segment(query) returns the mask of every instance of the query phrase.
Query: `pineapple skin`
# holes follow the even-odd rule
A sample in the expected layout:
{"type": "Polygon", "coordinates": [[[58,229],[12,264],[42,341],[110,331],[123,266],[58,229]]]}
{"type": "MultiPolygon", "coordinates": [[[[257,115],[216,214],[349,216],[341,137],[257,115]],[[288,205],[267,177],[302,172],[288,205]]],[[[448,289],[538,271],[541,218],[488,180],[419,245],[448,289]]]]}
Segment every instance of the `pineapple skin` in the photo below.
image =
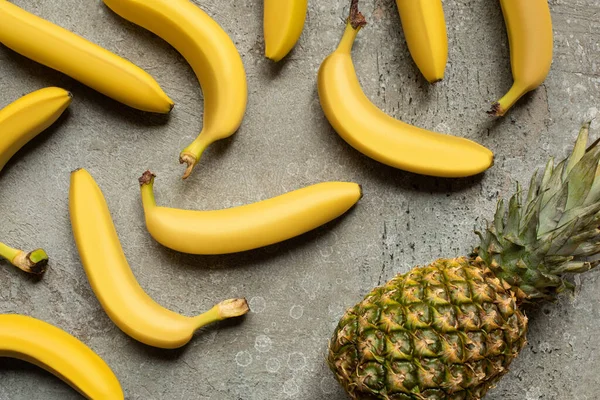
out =
{"type": "Polygon", "coordinates": [[[425,267],[417,267],[405,274],[399,275],[383,286],[376,288],[359,303],[345,313],[334,332],[329,344],[328,363],[337,379],[353,399],[426,400],[479,400],[508,370],[509,365],[526,344],[527,318],[518,308],[519,301],[507,282],[498,278],[480,257],[461,257],[453,259],[440,259],[425,267]]]}

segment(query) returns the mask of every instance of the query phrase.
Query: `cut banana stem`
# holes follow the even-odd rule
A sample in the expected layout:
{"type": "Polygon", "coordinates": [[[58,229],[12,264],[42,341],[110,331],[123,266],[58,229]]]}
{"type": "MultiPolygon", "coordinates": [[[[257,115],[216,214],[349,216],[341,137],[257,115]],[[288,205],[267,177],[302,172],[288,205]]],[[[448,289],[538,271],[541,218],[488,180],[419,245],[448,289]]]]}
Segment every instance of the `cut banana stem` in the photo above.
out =
{"type": "Polygon", "coordinates": [[[384,164],[415,173],[440,177],[465,177],[480,173],[492,166],[494,157],[490,150],[472,141],[466,139],[425,130],[392,118],[374,105],[363,92],[357,77],[351,55],[352,47],[358,32],[366,23],[363,16],[358,12],[357,1],[353,1],[350,16],[344,34],[338,47],[321,65],[318,76],[318,91],[321,104],[325,115],[338,134],[353,147],[364,154],[384,164]]]}
{"type": "MultiPolygon", "coordinates": [[[[23,146],[54,123],[71,104],[72,96],[68,91],[55,87],[49,87],[27,94],[4,108],[0,112],[0,171],[17,151],[23,146]]],[[[0,6],[0,15],[2,14],[0,6]]]]}
{"type": "Polygon", "coordinates": [[[397,5],[403,29],[409,50],[415,63],[425,78],[431,83],[438,82],[444,78],[448,55],[448,43],[445,17],[441,0],[396,0],[397,5]]]}
{"type": "Polygon", "coordinates": [[[123,400],[124,396],[120,383],[108,365],[95,353],[83,343],[73,336],[54,326],[34,318],[26,316],[11,314],[0,314],[0,357],[7,357],[23,360],[44,369],[62,380],[88,399],[95,400],[123,400]]]}
{"type": "Polygon", "coordinates": [[[298,41],[302,33],[304,27],[308,6],[308,0],[264,0],[264,25],[265,51],[266,57],[276,62],[280,61],[291,51],[298,41]]]}
{"type": "Polygon", "coordinates": [[[46,253],[43,249],[38,249],[27,253],[24,251],[10,247],[5,244],[0,242],[0,257],[4,258],[10,262],[11,264],[25,272],[36,275],[42,275],[46,272],[48,260],[48,257],[46,253]]]}
{"type": "Polygon", "coordinates": [[[159,305],[144,292],[133,274],[125,257],[107,205],[103,195],[93,178],[87,171],[80,169],[72,173],[69,200],[70,214],[74,237],[86,275],[95,294],[108,316],[124,333],[145,344],[156,347],[170,349],[182,347],[190,341],[195,331],[208,324],[225,319],[244,315],[250,310],[245,299],[232,299],[221,302],[205,313],[194,317],[182,316],[159,305]]]}
{"type": "Polygon", "coordinates": [[[177,209],[157,206],[153,193],[154,175],[148,170],[140,179],[142,201],[144,209],[147,229],[155,240],[173,250],[191,254],[226,254],[250,250],[280,242],[310,231],[340,216],[353,207],[361,197],[361,187],[355,183],[331,182],[317,184],[270,199],[247,205],[227,209],[210,211],[198,211],[177,209]]]}
{"type": "Polygon", "coordinates": [[[115,100],[134,108],[144,111],[168,114],[173,107],[173,102],[163,91],[155,80],[147,73],[132,63],[73,33],[52,23],[27,12],[5,0],[0,0],[0,43],[26,57],[69,76],[115,100]]]}
{"type": "Polygon", "coordinates": [[[193,69],[201,85],[204,99],[204,118],[202,131],[196,140],[182,151],[179,158],[180,163],[187,165],[184,178],[189,176],[206,148],[216,141],[230,136],[236,132],[241,124],[247,106],[247,86],[246,75],[241,58],[232,40],[218,23],[191,1],[187,0],[104,0],[105,4],[116,13],[127,20],[152,32],[171,44],[187,61],[193,69]]]}
{"type": "Polygon", "coordinates": [[[510,48],[511,66],[514,83],[508,93],[497,102],[493,104],[490,114],[498,116],[502,116],[524,95],[540,86],[546,78],[550,70],[553,56],[553,37],[552,22],[548,0],[500,0],[501,5],[506,25],[510,48]]]}

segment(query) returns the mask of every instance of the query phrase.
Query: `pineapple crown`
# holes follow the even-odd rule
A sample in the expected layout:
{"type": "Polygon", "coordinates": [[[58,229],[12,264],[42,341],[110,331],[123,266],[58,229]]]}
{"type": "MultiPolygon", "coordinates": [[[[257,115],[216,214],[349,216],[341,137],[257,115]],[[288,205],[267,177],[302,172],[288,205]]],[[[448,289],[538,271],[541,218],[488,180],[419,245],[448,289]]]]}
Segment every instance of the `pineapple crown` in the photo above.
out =
{"type": "Polygon", "coordinates": [[[531,180],[525,203],[522,202],[522,192],[518,182],[516,192],[509,201],[507,211],[504,200],[499,200],[493,222],[488,223],[486,233],[476,232],[481,240],[480,246],[476,248],[473,255],[481,258],[496,275],[510,285],[521,300],[552,299],[559,293],[573,286],[565,280],[565,274],[585,272],[597,266],[600,261],[588,261],[588,257],[600,253],[600,147],[597,140],[586,149],[590,123],[582,127],[571,155],[557,165],[550,159],[541,178],[535,172],[531,180]]]}

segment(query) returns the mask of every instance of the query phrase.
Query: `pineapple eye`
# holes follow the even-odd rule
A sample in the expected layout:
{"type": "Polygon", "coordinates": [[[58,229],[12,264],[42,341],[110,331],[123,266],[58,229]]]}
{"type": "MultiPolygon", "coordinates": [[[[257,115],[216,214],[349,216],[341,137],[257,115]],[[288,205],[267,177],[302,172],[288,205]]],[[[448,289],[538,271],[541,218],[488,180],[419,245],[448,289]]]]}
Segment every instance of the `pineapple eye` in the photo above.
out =
{"type": "Polygon", "coordinates": [[[437,359],[423,359],[420,363],[420,367],[418,370],[418,375],[421,387],[428,388],[437,388],[443,383],[444,379],[444,374],[446,369],[441,361],[437,359]]]}
{"type": "Polygon", "coordinates": [[[406,320],[404,313],[403,307],[399,305],[394,305],[385,307],[382,313],[380,318],[378,327],[382,330],[387,333],[399,330],[405,326],[406,320]]]}
{"type": "Polygon", "coordinates": [[[416,370],[416,368],[412,362],[398,362],[396,361],[391,363],[390,369],[388,372],[388,383],[391,393],[410,393],[414,387],[418,385],[418,380],[416,370]]]}
{"type": "Polygon", "coordinates": [[[426,329],[428,330],[419,330],[415,331],[413,340],[414,342],[415,354],[422,357],[437,357],[442,347],[441,345],[441,341],[438,335],[432,330],[426,329]]]}
{"type": "Polygon", "coordinates": [[[359,366],[356,377],[359,388],[363,391],[377,391],[381,390],[384,386],[386,372],[383,366],[376,362],[371,362],[363,365],[359,366]]]}
{"type": "Polygon", "coordinates": [[[358,346],[359,356],[360,360],[381,360],[385,354],[385,336],[382,332],[375,330],[370,331],[370,332],[363,334],[360,338],[358,346]]]}
{"type": "Polygon", "coordinates": [[[443,286],[433,286],[429,285],[426,291],[426,299],[429,304],[433,306],[436,306],[449,304],[449,297],[446,290],[443,286]]]}
{"type": "Polygon", "coordinates": [[[471,297],[471,291],[467,282],[456,282],[458,283],[453,283],[448,286],[452,303],[458,305],[470,303],[473,301],[471,297]]]}
{"type": "Polygon", "coordinates": [[[405,286],[405,287],[402,293],[402,303],[406,305],[422,302],[423,298],[423,286],[420,284],[412,286],[405,286]]]}
{"type": "Polygon", "coordinates": [[[419,304],[414,304],[408,307],[407,306],[406,319],[406,323],[407,327],[412,328],[428,328],[431,324],[431,315],[429,306],[425,304],[421,303],[419,304]]]}
{"type": "Polygon", "coordinates": [[[412,340],[410,336],[407,332],[401,331],[397,331],[387,335],[386,342],[386,351],[389,357],[393,360],[411,360],[413,355],[412,354],[412,340]]]}

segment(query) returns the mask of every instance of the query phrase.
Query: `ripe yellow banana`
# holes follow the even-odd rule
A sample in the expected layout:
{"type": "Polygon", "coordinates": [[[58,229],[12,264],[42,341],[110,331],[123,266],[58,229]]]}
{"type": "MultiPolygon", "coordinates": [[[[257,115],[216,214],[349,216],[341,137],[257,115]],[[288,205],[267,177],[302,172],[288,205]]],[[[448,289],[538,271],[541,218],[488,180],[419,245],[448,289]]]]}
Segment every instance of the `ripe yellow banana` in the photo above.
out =
{"type": "Polygon", "coordinates": [[[500,0],[501,5],[506,25],[509,41],[512,73],[514,82],[508,93],[492,106],[491,115],[502,116],[525,94],[539,87],[547,77],[551,67],[553,55],[553,35],[551,14],[547,0],[500,0]]]}
{"type": "Polygon", "coordinates": [[[153,192],[154,175],[148,171],[140,179],[141,193],[147,228],[153,238],[163,245],[174,250],[191,254],[223,254],[239,252],[258,248],[283,241],[314,229],[340,216],[351,208],[361,198],[361,187],[355,183],[331,182],[314,185],[263,201],[239,207],[213,211],[196,211],[159,207],[156,204],[153,192]]]}
{"type": "Polygon", "coordinates": [[[124,399],[123,391],[118,380],[108,365],[94,352],[82,342],[57,327],[31,317],[12,314],[0,314],[0,357],[16,358],[33,364],[46,370],[64,381],[89,400],[117,400],[124,399]]]}
{"type": "Polygon", "coordinates": [[[82,169],[72,172],[70,192],[70,214],[74,237],[82,263],[93,291],[107,314],[122,331],[137,340],[151,346],[169,349],[182,347],[189,342],[196,330],[210,323],[245,314],[250,310],[245,299],[232,299],[221,302],[207,312],[195,317],[186,317],[164,308],[152,300],[139,285],[129,266],[124,254],[102,192],[88,172],[82,169]]]}
{"type": "Polygon", "coordinates": [[[448,56],[448,43],[445,19],[441,0],[396,0],[397,5],[403,29],[409,50],[415,63],[423,75],[431,83],[443,80],[448,56]]]}
{"type": "MultiPolygon", "coordinates": [[[[71,103],[72,97],[70,93],[60,88],[50,87],[33,92],[20,98],[0,111],[0,172],[12,156],[24,145],[47,128],[57,120],[71,103]]],[[[26,272],[41,275],[46,271],[48,258],[44,250],[40,249],[27,253],[21,250],[10,247],[0,242],[0,257],[6,258],[13,265],[26,272]]]]}
{"type": "Polygon", "coordinates": [[[483,172],[493,164],[493,155],[490,150],[470,140],[428,131],[402,122],[387,115],[373,104],[362,91],[352,60],[351,52],[357,33],[366,23],[363,16],[358,12],[356,0],[352,2],[351,13],[343,37],[337,49],[321,65],[318,76],[318,92],[325,115],[338,134],[353,147],[364,154],[387,165],[415,173],[440,177],[465,177],[483,172]]]}
{"type": "Polygon", "coordinates": [[[0,172],[14,154],[24,145],[51,125],[57,120],[71,103],[72,95],[63,89],[54,87],[49,87],[31,93],[20,98],[0,111],[0,172]]]}
{"type": "Polygon", "coordinates": [[[173,107],[173,103],[151,76],[134,64],[67,30],[27,12],[5,0],[0,0],[0,42],[11,49],[24,56],[67,75],[117,101],[139,110],[160,113],[168,113],[173,107]]]}
{"type": "Polygon", "coordinates": [[[180,163],[188,164],[183,179],[189,176],[206,148],[215,141],[228,137],[235,133],[241,124],[247,106],[247,87],[246,76],[242,60],[233,42],[224,30],[208,15],[190,0],[104,0],[105,4],[121,17],[154,33],[169,43],[184,57],[194,70],[202,88],[204,100],[204,118],[202,131],[194,142],[184,149],[180,155],[180,163]]]}
{"type": "Polygon", "coordinates": [[[264,25],[265,53],[266,57],[276,62],[284,58],[292,49],[296,44],[302,33],[306,17],[308,5],[308,0],[264,0],[264,25]]]}

